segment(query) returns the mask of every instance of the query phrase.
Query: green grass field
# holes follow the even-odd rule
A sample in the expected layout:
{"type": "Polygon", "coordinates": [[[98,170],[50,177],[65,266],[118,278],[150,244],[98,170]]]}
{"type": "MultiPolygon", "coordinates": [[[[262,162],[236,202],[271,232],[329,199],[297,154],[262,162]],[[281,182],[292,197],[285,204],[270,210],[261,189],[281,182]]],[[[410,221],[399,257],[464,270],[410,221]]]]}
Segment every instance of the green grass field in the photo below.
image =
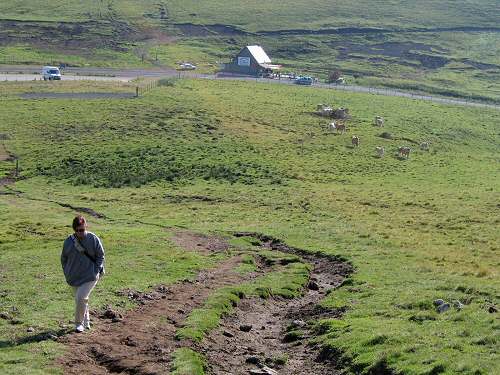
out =
{"type": "Polygon", "coordinates": [[[284,65],[285,69],[315,76],[325,79],[332,70],[343,71],[348,83],[396,88],[475,100],[500,102],[500,28],[500,8],[496,0],[483,0],[479,2],[422,0],[417,2],[399,1],[342,1],[313,0],[236,2],[224,0],[193,1],[113,0],[94,0],[83,2],[72,0],[59,0],[50,2],[7,0],[0,3],[0,64],[66,64],[78,66],[130,67],[159,65],[175,67],[181,60],[197,63],[200,72],[215,72],[220,62],[227,61],[244,46],[250,44],[262,44],[274,61],[284,65]],[[357,31],[353,33],[308,35],[307,31],[318,31],[336,28],[375,28],[384,32],[357,31]],[[238,33],[198,33],[200,25],[222,25],[237,29],[238,33]],[[194,30],[182,32],[178,24],[194,25],[194,30]],[[285,33],[291,30],[306,30],[295,35],[285,33]],[[286,34],[271,34],[282,31],[286,34]]]}
{"type": "Polygon", "coordinates": [[[393,1],[380,1],[375,3],[368,0],[357,1],[355,5],[346,0],[330,1],[326,0],[258,1],[239,3],[227,0],[207,0],[202,2],[191,0],[156,1],[150,0],[117,0],[111,1],[91,0],[84,3],[74,0],[55,0],[47,4],[40,0],[29,1],[29,4],[21,0],[6,0],[0,6],[3,19],[70,21],[79,20],[87,20],[114,14],[131,20],[160,17],[160,6],[166,7],[166,18],[175,22],[191,22],[199,24],[219,24],[236,25],[250,31],[265,30],[275,30],[293,28],[320,28],[358,25],[367,26],[399,26],[422,27],[437,26],[446,27],[480,25],[497,27],[499,4],[493,0],[483,0],[479,3],[465,0],[451,1],[422,0],[417,2],[393,1]],[[283,16],[275,17],[276,13],[283,16]]]}
{"type": "MultiPolygon", "coordinates": [[[[343,320],[318,321],[317,341],[339,354],[341,362],[353,373],[368,373],[384,366],[404,374],[492,374],[500,372],[498,352],[499,315],[488,311],[499,304],[498,251],[498,149],[498,111],[435,104],[404,99],[307,88],[237,82],[178,80],[172,86],[159,87],[140,99],[118,100],[21,100],[16,94],[28,91],[125,91],[130,87],[95,83],[62,82],[56,86],[40,82],[0,84],[0,132],[6,149],[20,158],[22,180],[3,188],[0,197],[0,311],[16,321],[0,319],[0,373],[44,374],[59,373],[50,363],[63,349],[52,341],[36,342],[26,328],[33,327],[37,334],[62,330],[71,318],[71,296],[60,270],[59,253],[74,212],[60,204],[91,208],[107,218],[90,220],[92,229],[102,237],[108,256],[108,274],[95,294],[94,305],[112,304],[124,310],[131,306],[115,292],[126,287],[139,290],[189,277],[201,268],[219,261],[216,257],[188,254],[175,247],[163,227],[184,228],[200,233],[243,231],[256,231],[279,237],[294,246],[347,257],[357,269],[350,282],[324,299],[324,306],[348,308],[343,320]],[[351,108],[347,135],[327,134],[324,121],[312,114],[319,102],[351,108]],[[465,308],[438,314],[431,303],[438,298],[461,301],[465,308]],[[396,157],[397,146],[410,145],[413,150],[408,161],[396,157]],[[387,122],[383,129],[372,126],[374,115],[383,115],[387,122]],[[380,159],[375,157],[375,146],[385,146],[386,156],[380,159]],[[350,135],[359,135],[361,147],[351,148],[350,135]],[[431,141],[430,151],[420,151],[417,144],[431,141]],[[393,140],[380,138],[382,131],[392,133],[393,140]]],[[[176,368],[202,366],[202,360],[188,350],[176,353],[176,368]],[[194,365],[185,358],[195,358],[199,365],[194,365]]],[[[11,162],[0,162],[2,174],[14,166],[11,162]]]]}

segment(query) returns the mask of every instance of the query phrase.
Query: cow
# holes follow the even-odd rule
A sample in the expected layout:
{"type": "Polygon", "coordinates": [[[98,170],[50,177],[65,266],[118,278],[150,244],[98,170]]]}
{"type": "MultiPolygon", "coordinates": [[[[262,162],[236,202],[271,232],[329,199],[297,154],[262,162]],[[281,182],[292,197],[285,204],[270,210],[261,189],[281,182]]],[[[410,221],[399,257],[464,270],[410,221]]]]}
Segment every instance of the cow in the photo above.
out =
{"type": "Polygon", "coordinates": [[[398,156],[402,157],[406,157],[404,158],[408,159],[411,151],[410,147],[403,146],[398,148],[398,156]]]}
{"type": "Polygon", "coordinates": [[[360,142],[360,140],[358,136],[352,136],[351,142],[352,140],[352,144],[354,147],[358,147],[360,142]]]}
{"type": "Polygon", "coordinates": [[[429,149],[430,143],[428,142],[422,142],[420,145],[420,149],[424,151],[429,151],[429,149]]]}
{"type": "Polygon", "coordinates": [[[381,158],[384,156],[385,152],[385,151],[384,147],[378,146],[380,147],[376,147],[376,152],[378,157],[381,158]]]}
{"type": "Polygon", "coordinates": [[[380,116],[376,116],[374,120],[374,125],[378,126],[379,127],[383,127],[384,125],[384,118],[380,116]]]}

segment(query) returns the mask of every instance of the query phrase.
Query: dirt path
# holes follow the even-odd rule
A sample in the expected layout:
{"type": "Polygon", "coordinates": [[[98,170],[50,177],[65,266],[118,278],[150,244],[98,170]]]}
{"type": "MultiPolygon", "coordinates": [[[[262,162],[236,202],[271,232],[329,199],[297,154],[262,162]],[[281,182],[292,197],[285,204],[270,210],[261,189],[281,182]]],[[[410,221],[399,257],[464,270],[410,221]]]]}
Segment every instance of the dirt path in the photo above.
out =
{"type": "Polygon", "coordinates": [[[218,265],[218,269],[208,270],[200,273],[194,282],[185,282],[168,287],[158,287],[155,292],[144,297],[139,294],[135,296],[145,304],[121,317],[108,310],[96,320],[96,328],[89,333],[78,335],[69,335],[60,340],[68,346],[68,353],[59,361],[65,369],[65,374],[91,374],[95,375],[112,373],[137,374],[164,374],[169,372],[170,362],[170,355],[177,347],[182,346],[181,342],[175,340],[175,333],[178,326],[194,308],[200,306],[206,299],[212,290],[222,286],[242,282],[242,277],[232,271],[240,261],[236,256],[218,265]]]}
{"type": "MultiPolygon", "coordinates": [[[[190,347],[204,355],[208,362],[208,374],[256,374],[279,370],[283,374],[306,374],[314,375],[337,374],[333,365],[318,358],[319,349],[306,345],[310,327],[306,322],[323,317],[338,317],[343,312],[321,309],[317,304],[325,295],[327,291],[340,285],[344,277],[353,270],[348,264],[329,258],[305,254],[278,241],[265,236],[260,238],[263,248],[297,254],[314,266],[309,285],[303,297],[290,300],[274,298],[268,300],[258,299],[248,299],[240,301],[235,313],[225,318],[219,328],[210,332],[202,343],[176,340],[175,334],[193,309],[202,306],[211,293],[224,286],[242,283],[270,271],[269,266],[259,261],[257,271],[245,274],[235,272],[236,267],[241,264],[241,256],[236,255],[218,264],[216,268],[201,271],[195,280],[178,283],[168,287],[158,286],[154,291],[146,294],[124,289],[123,294],[136,301],[141,305],[122,316],[110,309],[94,314],[93,321],[96,328],[83,334],[69,334],[58,339],[67,346],[67,353],[57,361],[66,374],[131,374],[148,375],[169,373],[171,366],[171,354],[179,347],[190,347]],[[283,340],[286,330],[292,323],[302,332],[299,340],[283,340]],[[241,331],[240,326],[246,324],[252,327],[248,332],[241,331]]],[[[179,231],[172,237],[175,243],[189,250],[195,249],[206,254],[217,252],[229,253],[229,245],[224,239],[179,231]]]]}
{"type": "Polygon", "coordinates": [[[239,304],[236,314],[230,315],[223,320],[220,327],[210,333],[200,346],[199,351],[204,354],[208,361],[211,374],[271,374],[276,373],[290,375],[322,375],[339,373],[334,364],[322,356],[321,350],[308,344],[307,340],[310,336],[311,322],[323,318],[340,318],[343,310],[331,310],[322,308],[318,304],[328,291],[341,285],[343,279],[353,271],[349,264],[325,256],[305,254],[302,250],[293,248],[274,238],[254,233],[241,233],[236,236],[249,235],[263,241],[262,247],[298,255],[314,266],[308,287],[303,297],[291,300],[274,298],[270,300],[255,299],[246,300],[239,304]],[[252,327],[248,332],[244,332],[239,327],[252,327]]]}
{"type": "MultiPolygon", "coordinates": [[[[67,346],[67,353],[57,361],[63,368],[65,374],[91,374],[95,375],[115,373],[132,374],[164,374],[169,372],[172,352],[177,348],[190,345],[174,339],[176,330],[194,308],[201,306],[211,292],[223,286],[237,284],[260,275],[263,271],[243,275],[234,271],[241,262],[240,256],[234,256],[218,264],[217,268],[201,271],[195,280],[178,283],[168,287],[159,286],[152,292],[147,294],[124,290],[123,294],[141,304],[137,308],[122,316],[111,309],[93,314],[94,329],[84,334],[71,334],[58,339],[67,346]]],[[[206,253],[225,251],[228,247],[227,243],[218,237],[210,237],[183,232],[178,232],[174,237],[174,242],[188,250],[196,249],[201,252],[206,253]]]]}
{"type": "Polygon", "coordinates": [[[343,311],[321,309],[317,304],[324,297],[327,290],[339,285],[342,278],[337,272],[342,271],[338,268],[334,267],[320,259],[315,265],[311,281],[318,286],[319,290],[308,289],[304,297],[292,300],[280,299],[263,300],[259,299],[246,300],[239,304],[236,314],[226,317],[219,328],[210,333],[202,343],[200,352],[204,354],[209,363],[210,373],[215,375],[224,374],[250,374],[252,370],[256,373],[264,366],[272,368],[280,374],[295,375],[312,374],[319,375],[334,374],[338,373],[334,366],[321,358],[321,350],[316,347],[307,345],[307,340],[310,335],[308,321],[315,320],[321,317],[339,318],[343,311]],[[248,332],[244,332],[239,329],[245,325],[253,328],[248,332]]]}

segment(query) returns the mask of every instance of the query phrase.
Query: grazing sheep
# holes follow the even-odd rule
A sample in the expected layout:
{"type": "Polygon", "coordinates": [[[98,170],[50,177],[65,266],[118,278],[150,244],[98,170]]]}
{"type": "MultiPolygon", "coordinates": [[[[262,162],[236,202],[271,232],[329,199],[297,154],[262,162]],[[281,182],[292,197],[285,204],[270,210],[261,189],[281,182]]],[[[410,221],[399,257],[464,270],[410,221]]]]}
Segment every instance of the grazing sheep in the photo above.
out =
{"type": "Polygon", "coordinates": [[[378,157],[381,158],[384,156],[385,152],[385,151],[384,147],[378,146],[380,147],[376,147],[376,152],[378,157]]]}
{"type": "Polygon", "coordinates": [[[430,143],[428,142],[422,142],[420,145],[420,149],[424,151],[429,151],[429,149],[430,143]]]}
{"type": "Polygon", "coordinates": [[[383,127],[384,125],[384,118],[380,116],[376,116],[374,120],[374,124],[379,127],[383,127]]]}
{"type": "Polygon", "coordinates": [[[316,113],[321,116],[326,117],[331,117],[334,111],[333,108],[327,105],[323,104],[318,104],[316,113]]]}
{"type": "Polygon", "coordinates": [[[336,124],[336,128],[337,132],[341,132],[342,133],[346,132],[346,125],[344,124],[336,124]]]}
{"type": "Polygon", "coordinates": [[[354,147],[358,147],[360,142],[360,140],[358,136],[352,136],[351,142],[352,140],[352,144],[354,147]]]}
{"type": "Polygon", "coordinates": [[[349,110],[350,109],[341,107],[333,111],[332,116],[337,119],[346,119],[350,117],[349,112],[349,110]]]}
{"type": "Polygon", "coordinates": [[[398,148],[398,155],[401,157],[406,157],[404,158],[408,159],[411,151],[410,147],[403,146],[398,148]]]}

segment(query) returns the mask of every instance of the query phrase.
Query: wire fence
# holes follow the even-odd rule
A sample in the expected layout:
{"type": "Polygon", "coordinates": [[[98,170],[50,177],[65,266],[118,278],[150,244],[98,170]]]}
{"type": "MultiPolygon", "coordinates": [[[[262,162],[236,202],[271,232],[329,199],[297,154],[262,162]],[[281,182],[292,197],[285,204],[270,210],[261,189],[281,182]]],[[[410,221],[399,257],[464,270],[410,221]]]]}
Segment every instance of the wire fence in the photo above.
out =
{"type": "Polygon", "coordinates": [[[148,93],[152,90],[156,88],[160,85],[160,81],[161,80],[158,79],[150,81],[144,83],[144,84],[136,86],[136,97],[142,96],[148,93]]]}
{"type": "Polygon", "coordinates": [[[471,100],[465,98],[457,99],[446,98],[409,92],[405,92],[396,90],[349,85],[334,85],[324,84],[323,86],[334,89],[352,92],[359,92],[370,93],[378,95],[405,97],[413,99],[437,102],[441,103],[463,105],[487,108],[500,109],[500,105],[485,103],[481,103],[471,100]]]}
{"type": "MultiPolygon", "coordinates": [[[[417,93],[413,93],[410,91],[402,91],[391,89],[368,87],[362,86],[321,83],[317,82],[312,85],[318,87],[351,92],[372,93],[370,94],[398,97],[404,97],[412,99],[436,102],[446,104],[450,104],[475,107],[491,108],[492,109],[500,110],[500,105],[495,102],[481,102],[463,97],[459,99],[428,95],[417,93]]],[[[252,80],[257,82],[266,83],[266,82],[286,84],[294,84],[293,80],[284,79],[279,80],[275,79],[252,77],[254,78],[223,76],[225,77],[218,77],[222,79],[243,80],[252,80]]]]}

